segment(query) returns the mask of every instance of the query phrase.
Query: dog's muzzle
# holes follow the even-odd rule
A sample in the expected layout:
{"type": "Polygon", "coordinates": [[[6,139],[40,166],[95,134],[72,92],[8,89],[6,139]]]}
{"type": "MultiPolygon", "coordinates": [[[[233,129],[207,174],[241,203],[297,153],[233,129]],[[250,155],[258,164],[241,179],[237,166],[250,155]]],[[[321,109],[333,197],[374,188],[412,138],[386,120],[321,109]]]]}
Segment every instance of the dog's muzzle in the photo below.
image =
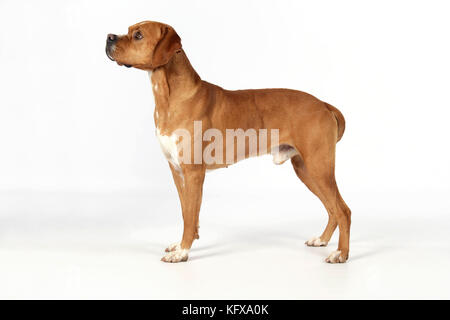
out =
{"type": "MultiPolygon", "coordinates": [[[[114,34],[108,34],[106,42],[106,49],[105,47],[106,54],[109,59],[113,61],[115,61],[113,54],[115,50],[116,43],[118,38],[118,36],[114,34]]],[[[118,63],[119,65],[123,65],[127,67],[128,68],[132,67],[132,65],[126,64],[118,63]]]]}
{"type": "Polygon", "coordinates": [[[115,44],[117,40],[117,35],[113,34],[108,34],[107,36],[106,45],[106,49],[105,47],[106,54],[110,60],[115,61],[112,55],[115,49],[115,44]]]}

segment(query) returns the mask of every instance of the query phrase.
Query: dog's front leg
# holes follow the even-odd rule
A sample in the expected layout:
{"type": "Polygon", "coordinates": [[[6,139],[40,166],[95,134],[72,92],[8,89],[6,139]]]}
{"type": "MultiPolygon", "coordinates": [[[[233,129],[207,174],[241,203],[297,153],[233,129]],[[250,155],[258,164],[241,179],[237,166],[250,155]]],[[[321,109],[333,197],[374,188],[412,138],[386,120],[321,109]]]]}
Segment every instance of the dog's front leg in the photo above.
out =
{"type": "Polygon", "coordinates": [[[176,262],[187,261],[189,249],[190,249],[195,238],[198,238],[198,228],[199,214],[202,198],[202,191],[205,174],[205,170],[202,166],[192,165],[187,165],[180,168],[176,168],[171,164],[169,163],[179,196],[181,205],[184,223],[184,230],[182,240],[181,242],[170,245],[166,250],[167,253],[161,260],[165,262],[176,262]]]}

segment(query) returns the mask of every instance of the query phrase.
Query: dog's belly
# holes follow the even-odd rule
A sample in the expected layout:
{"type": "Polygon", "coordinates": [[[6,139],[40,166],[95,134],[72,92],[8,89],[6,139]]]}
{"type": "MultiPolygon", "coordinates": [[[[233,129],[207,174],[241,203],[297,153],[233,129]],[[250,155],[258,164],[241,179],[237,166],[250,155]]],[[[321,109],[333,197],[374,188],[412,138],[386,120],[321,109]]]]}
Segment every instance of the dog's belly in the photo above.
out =
{"type": "MultiPolygon", "coordinates": [[[[181,159],[179,154],[180,150],[178,146],[178,142],[179,136],[174,133],[170,135],[162,135],[158,127],[156,130],[156,135],[157,137],[164,155],[167,159],[177,171],[181,172],[181,168],[180,164],[182,159],[181,159]]],[[[294,147],[286,144],[281,144],[273,147],[270,153],[272,154],[273,158],[273,162],[276,164],[282,164],[299,153],[294,147]]],[[[218,164],[216,163],[206,165],[208,171],[224,167],[234,163],[224,163],[226,162],[218,164]]],[[[245,158],[251,157],[248,154],[245,158]]],[[[226,150],[223,151],[226,153],[226,150]]]]}

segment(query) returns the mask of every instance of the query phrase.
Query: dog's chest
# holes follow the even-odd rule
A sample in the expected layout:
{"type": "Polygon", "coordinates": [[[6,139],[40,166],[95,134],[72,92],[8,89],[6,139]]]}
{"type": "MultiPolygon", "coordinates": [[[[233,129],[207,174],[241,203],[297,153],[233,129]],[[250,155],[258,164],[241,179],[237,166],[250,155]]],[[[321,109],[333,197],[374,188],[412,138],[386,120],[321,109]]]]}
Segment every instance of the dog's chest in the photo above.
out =
{"type": "Polygon", "coordinates": [[[169,111],[165,108],[161,108],[156,104],[155,110],[154,117],[156,129],[156,135],[159,142],[164,155],[166,158],[176,169],[180,169],[180,162],[179,151],[178,143],[179,137],[176,132],[177,128],[174,123],[177,123],[176,119],[173,119],[169,111]]]}
{"type": "Polygon", "coordinates": [[[168,88],[166,80],[163,73],[149,74],[152,81],[152,87],[155,99],[155,107],[154,118],[156,129],[156,135],[164,155],[169,162],[174,166],[176,170],[180,170],[180,161],[178,143],[179,137],[176,133],[177,126],[176,125],[178,118],[175,111],[169,105],[168,92],[168,88]]]}
{"type": "Polygon", "coordinates": [[[160,128],[156,128],[156,135],[160,144],[162,150],[164,155],[169,162],[174,166],[177,168],[180,168],[179,153],[177,142],[179,137],[178,138],[177,134],[173,133],[169,135],[165,134],[162,134],[160,128]]]}

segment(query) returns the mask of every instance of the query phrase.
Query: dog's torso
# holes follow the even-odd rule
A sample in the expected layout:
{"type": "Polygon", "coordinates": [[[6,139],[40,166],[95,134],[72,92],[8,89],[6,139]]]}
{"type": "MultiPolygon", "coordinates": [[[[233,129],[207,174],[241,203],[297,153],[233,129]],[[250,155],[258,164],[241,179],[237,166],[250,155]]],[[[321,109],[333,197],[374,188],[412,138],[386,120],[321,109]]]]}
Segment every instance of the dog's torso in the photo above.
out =
{"type": "MultiPolygon", "coordinates": [[[[336,118],[330,110],[327,104],[309,94],[299,91],[287,89],[259,89],[231,91],[199,79],[190,65],[183,51],[173,57],[174,62],[168,68],[161,68],[156,70],[150,75],[155,101],[154,119],[158,138],[165,155],[172,164],[179,166],[176,145],[179,138],[173,133],[179,129],[188,130],[193,138],[192,146],[195,140],[201,144],[202,136],[194,135],[194,121],[200,121],[202,125],[202,131],[212,128],[220,131],[225,138],[227,129],[259,130],[264,129],[269,130],[274,129],[279,130],[279,145],[297,145],[298,152],[302,154],[302,145],[313,143],[318,139],[323,139],[323,128],[329,128],[330,139],[333,139],[338,129],[336,118]],[[186,78],[170,78],[169,72],[177,73],[169,68],[192,71],[192,81],[186,81],[186,78]],[[183,88],[178,93],[178,88],[183,88]]],[[[231,163],[214,164],[206,164],[208,170],[227,166],[231,163]]],[[[267,154],[276,146],[272,146],[268,140],[267,154]]],[[[253,156],[246,146],[245,158],[253,156]]],[[[233,141],[224,141],[224,154],[227,147],[233,141]]],[[[242,160],[235,157],[233,163],[242,160]]]]}

